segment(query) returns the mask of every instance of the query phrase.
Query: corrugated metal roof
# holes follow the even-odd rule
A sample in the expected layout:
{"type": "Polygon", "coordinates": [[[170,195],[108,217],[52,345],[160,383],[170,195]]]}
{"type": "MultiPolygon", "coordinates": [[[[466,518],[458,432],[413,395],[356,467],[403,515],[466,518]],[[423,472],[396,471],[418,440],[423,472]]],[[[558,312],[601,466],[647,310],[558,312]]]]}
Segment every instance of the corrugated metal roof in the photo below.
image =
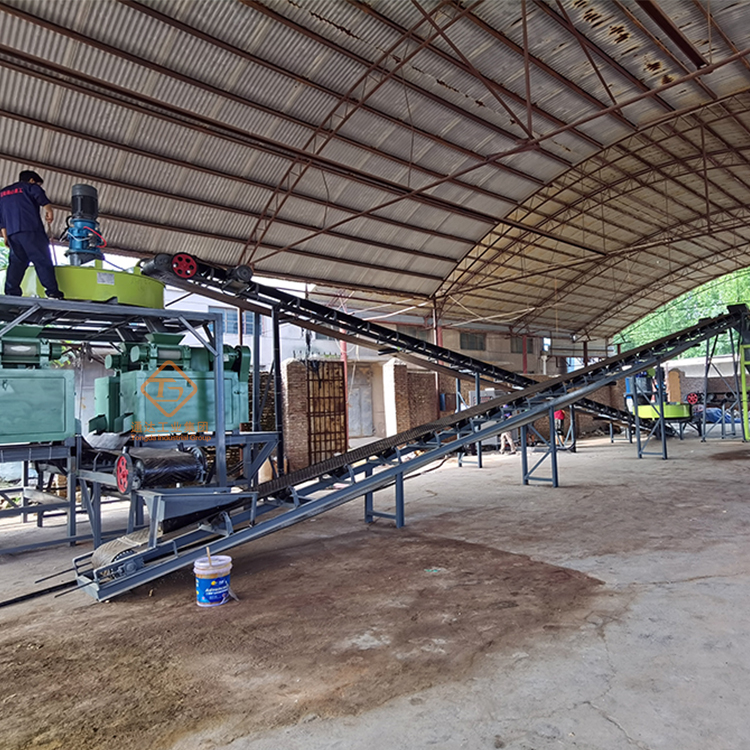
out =
{"type": "MultiPolygon", "coordinates": [[[[397,300],[432,295],[447,319],[467,320],[472,314],[506,322],[518,331],[560,331],[595,337],[609,336],[650,308],[705,280],[747,263],[745,223],[750,193],[750,72],[741,60],[654,94],[654,90],[696,70],[666,32],[636,4],[595,0],[528,3],[532,134],[528,134],[521,3],[483,2],[471,11],[423,0],[422,7],[446,33],[440,36],[413,3],[382,0],[371,7],[334,0],[126,0],[7,0],[0,8],[0,178],[8,182],[27,164],[42,172],[54,203],[65,205],[71,185],[84,179],[99,188],[104,223],[112,246],[144,254],[184,250],[226,266],[247,257],[247,241],[260,225],[263,244],[252,254],[258,273],[309,279],[333,289],[356,288],[358,301],[398,306],[397,300]],[[601,111],[639,96],[619,111],[601,111]],[[274,220],[258,223],[263,210],[274,220]]],[[[714,4],[709,8],[677,0],[660,0],[659,6],[708,63],[717,63],[750,45],[750,18],[742,4],[714,4]]]]}

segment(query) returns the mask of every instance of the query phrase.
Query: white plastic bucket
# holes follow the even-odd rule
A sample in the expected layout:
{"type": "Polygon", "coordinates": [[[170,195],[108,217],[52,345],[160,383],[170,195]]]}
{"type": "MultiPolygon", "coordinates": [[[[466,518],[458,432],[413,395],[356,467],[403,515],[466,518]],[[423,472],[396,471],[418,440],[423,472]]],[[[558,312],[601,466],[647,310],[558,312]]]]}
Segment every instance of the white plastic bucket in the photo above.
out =
{"type": "Polygon", "coordinates": [[[194,572],[196,579],[196,604],[201,607],[211,607],[218,606],[229,600],[230,576],[232,557],[224,555],[212,555],[210,561],[208,557],[197,558],[194,564],[194,572]]]}

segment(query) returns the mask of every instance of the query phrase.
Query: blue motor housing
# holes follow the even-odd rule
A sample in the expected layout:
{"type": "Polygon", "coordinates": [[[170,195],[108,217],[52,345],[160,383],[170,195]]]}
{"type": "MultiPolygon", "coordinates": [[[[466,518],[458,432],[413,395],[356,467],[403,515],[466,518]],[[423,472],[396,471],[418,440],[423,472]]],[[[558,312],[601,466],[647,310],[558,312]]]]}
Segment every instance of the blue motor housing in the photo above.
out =
{"type": "Polygon", "coordinates": [[[79,184],[72,187],[72,211],[68,221],[67,237],[69,246],[66,254],[70,259],[71,265],[82,265],[91,261],[105,258],[101,250],[106,244],[101,235],[100,228],[97,221],[98,215],[98,194],[95,187],[87,185],[79,184]]]}

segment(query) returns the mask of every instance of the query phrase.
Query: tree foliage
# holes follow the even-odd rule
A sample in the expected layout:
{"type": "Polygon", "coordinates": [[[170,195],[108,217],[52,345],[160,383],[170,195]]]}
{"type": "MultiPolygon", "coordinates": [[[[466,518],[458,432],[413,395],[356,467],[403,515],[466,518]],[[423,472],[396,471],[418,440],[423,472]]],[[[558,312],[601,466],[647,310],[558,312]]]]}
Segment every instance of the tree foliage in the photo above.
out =
{"type": "Polygon", "coordinates": [[[0,240],[0,271],[5,270],[8,264],[8,249],[5,244],[1,237],[0,240]]]}
{"type": "MultiPolygon", "coordinates": [[[[659,308],[628,327],[613,338],[613,344],[622,344],[623,351],[652,341],[693,325],[703,318],[714,317],[726,312],[728,305],[750,302],[750,268],[739,270],[709,282],[686,293],[659,308]]],[[[727,332],[719,338],[715,354],[731,354],[730,336],[727,332]]],[[[697,356],[696,350],[692,349],[679,356],[683,357],[697,356]]]]}

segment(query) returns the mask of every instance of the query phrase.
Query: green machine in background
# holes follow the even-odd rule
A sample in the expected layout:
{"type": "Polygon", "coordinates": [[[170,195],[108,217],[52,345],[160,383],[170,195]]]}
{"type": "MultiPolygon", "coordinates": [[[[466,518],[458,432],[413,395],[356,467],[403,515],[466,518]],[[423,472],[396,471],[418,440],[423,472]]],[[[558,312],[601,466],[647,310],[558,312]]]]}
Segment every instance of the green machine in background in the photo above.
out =
{"type": "MultiPolygon", "coordinates": [[[[151,333],[146,344],[122,344],[119,353],[107,355],[105,366],[115,371],[115,375],[97,379],[95,383],[95,407],[97,416],[89,422],[89,429],[96,432],[137,433],[148,435],[202,432],[213,432],[215,428],[215,389],[213,368],[214,358],[208,350],[180,344],[182,334],[151,333]]],[[[247,422],[249,409],[248,386],[251,357],[249,348],[224,346],[224,387],[225,429],[230,430],[238,429],[243,422],[247,422]]]]}
{"type": "Polygon", "coordinates": [[[18,325],[0,340],[0,445],[58,441],[76,436],[75,405],[75,379],[73,370],[51,366],[62,356],[63,344],[37,338],[42,329],[38,327],[18,325]]]}
{"type": "MultiPolygon", "coordinates": [[[[664,418],[668,421],[674,421],[681,420],[690,421],[692,418],[692,409],[689,403],[666,403],[663,405],[664,413],[664,418]]],[[[638,404],[638,416],[643,419],[651,419],[655,420],[660,418],[660,412],[657,404],[638,404]]]]}

